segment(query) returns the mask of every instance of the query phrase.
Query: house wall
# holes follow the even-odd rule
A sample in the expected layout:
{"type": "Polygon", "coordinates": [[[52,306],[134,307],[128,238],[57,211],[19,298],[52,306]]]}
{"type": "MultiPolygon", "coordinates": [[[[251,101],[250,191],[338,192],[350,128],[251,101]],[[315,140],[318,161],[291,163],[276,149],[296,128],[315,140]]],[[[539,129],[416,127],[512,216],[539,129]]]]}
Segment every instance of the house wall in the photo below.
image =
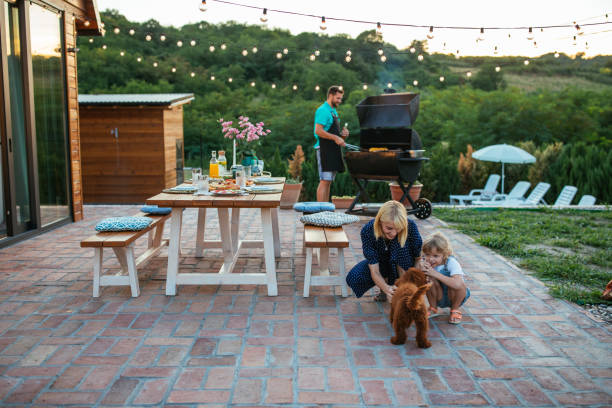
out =
{"type": "Polygon", "coordinates": [[[145,199],[158,193],[167,186],[165,180],[165,159],[164,112],[163,108],[133,107],[95,107],[81,106],[79,111],[81,130],[81,159],[83,186],[83,199],[85,203],[143,203],[145,199]],[[113,132],[117,128],[117,138],[113,132]]]}
{"type": "MultiPolygon", "coordinates": [[[[183,140],[183,110],[181,105],[176,107],[167,109],[163,111],[164,140],[165,172],[164,176],[165,188],[174,187],[177,183],[177,173],[176,169],[177,165],[176,154],[177,156],[176,147],[177,140],[183,140]]],[[[184,159],[184,145],[182,153],[184,159]]]]}

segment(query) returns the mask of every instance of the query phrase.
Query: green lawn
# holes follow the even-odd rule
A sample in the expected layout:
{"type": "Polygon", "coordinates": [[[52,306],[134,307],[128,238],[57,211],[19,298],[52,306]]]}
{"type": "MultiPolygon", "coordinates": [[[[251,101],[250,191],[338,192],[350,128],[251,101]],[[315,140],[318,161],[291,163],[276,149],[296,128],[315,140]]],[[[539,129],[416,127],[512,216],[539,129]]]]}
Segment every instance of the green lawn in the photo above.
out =
{"type": "Polygon", "coordinates": [[[453,209],[435,208],[434,215],[438,218],[445,221],[452,227],[474,238],[479,244],[488,247],[509,259],[541,280],[550,288],[551,295],[580,304],[612,303],[604,301],[600,298],[601,293],[606,285],[612,278],[612,211],[592,211],[537,209],[531,210],[496,209],[481,210],[477,209],[453,209]]]}

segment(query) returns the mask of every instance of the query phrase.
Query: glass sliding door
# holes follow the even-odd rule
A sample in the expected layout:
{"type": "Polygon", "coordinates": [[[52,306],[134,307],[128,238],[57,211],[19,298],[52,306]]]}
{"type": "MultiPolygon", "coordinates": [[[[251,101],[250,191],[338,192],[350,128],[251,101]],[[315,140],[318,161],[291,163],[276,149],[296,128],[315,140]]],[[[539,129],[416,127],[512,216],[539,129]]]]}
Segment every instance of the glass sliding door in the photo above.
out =
{"type": "Polygon", "coordinates": [[[41,221],[41,227],[70,217],[68,179],[68,171],[66,123],[67,116],[64,63],[62,48],[62,16],[32,2],[30,9],[30,37],[32,60],[34,102],[38,172],[38,181],[41,221]]]}
{"type": "Polygon", "coordinates": [[[33,221],[30,184],[31,177],[28,159],[28,145],[26,127],[24,80],[23,82],[24,62],[22,57],[23,45],[20,39],[19,8],[3,1],[4,11],[4,25],[5,31],[1,34],[6,36],[6,60],[8,75],[8,96],[10,107],[10,122],[11,132],[8,147],[9,153],[12,157],[12,174],[9,174],[13,189],[15,206],[14,210],[15,214],[14,221],[15,225],[12,225],[12,236],[36,227],[33,221]]]}

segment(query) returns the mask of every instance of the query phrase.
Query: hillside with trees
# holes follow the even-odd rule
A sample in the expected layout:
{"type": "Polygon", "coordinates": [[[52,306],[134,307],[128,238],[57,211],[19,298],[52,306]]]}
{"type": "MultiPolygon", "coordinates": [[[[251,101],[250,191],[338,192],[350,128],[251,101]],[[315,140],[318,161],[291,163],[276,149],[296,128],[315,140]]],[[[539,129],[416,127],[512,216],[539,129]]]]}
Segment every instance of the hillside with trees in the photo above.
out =
{"type": "MultiPolygon", "coordinates": [[[[427,53],[427,42],[413,41],[414,53],[381,41],[372,29],[355,38],[308,33],[293,35],[286,31],[234,23],[214,25],[204,22],[179,27],[165,27],[153,20],[142,23],[131,22],[114,10],[101,13],[107,32],[105,37],[79,38],[79,93],[126,93],[193,92],[197,99],[185,107],[184,124],[186,166],[206,164],[211,150],[229,149],[230,141],[223,138],[218,119],[235,120],[241,115],[263,122],[272,132],[262,140],[256,152],[278,173],[286,172],[287,160],[300,143],[307,155],[303,173],[307,183],[316,183],[312,157],[314,111],[324,101],[326,89],[333,84],[341,84],[345,91],[344,103],[339,109],[341,120],[348,123],[351,134],[348,143],[359,144],[359,128],[355,106],[368,95],[380,94],[390,83],[398,92],[420,92],[420,112],[415,124],[431,160],[424,166],[421,179],[426,196],[435,201],[447,201],[449,193],[457,193],[481,186],[488,173],[499,172],[499,165],[475,161],[469,174],[459,174],[457,165],[461,154],[469,161],[468,145],[476,149],[495,143],[517,144],[539,158],[534,166],[512,165],[506,167],[508,187],[522,179],[551,182],[552,186],[547,198],[552,201],[565,184],[578,186],[579,194],[593,194],[601,202],[612,202],[612,56],[585,59],[579,54],[574,58],[549,54],[533,59],[525,66],[523,57],[461,57],[427,53]],[[387,59],[381,62],[380,49],[387,59]]],[[[346,174],[340,178],[346,183],[335,183],[333,194],[346,195],[355,191],[346,174]]],[[[373,193],[383,198],[389,189],[373,187],[373,193]]]]}

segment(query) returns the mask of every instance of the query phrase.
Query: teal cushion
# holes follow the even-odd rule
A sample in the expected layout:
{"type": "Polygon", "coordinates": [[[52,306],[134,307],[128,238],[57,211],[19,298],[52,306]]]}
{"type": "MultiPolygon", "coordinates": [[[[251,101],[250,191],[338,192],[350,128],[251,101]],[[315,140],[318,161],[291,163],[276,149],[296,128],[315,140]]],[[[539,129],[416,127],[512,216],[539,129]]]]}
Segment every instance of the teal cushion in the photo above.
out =
{"type": "Polygon", "coordinates": [[[295,211],[307,213],[315,213],[323,211],[335,211],[335,206],[333,203],[325,202],[300,202],[293,205],[295,211]]]}
{"type": "Polygon", "coordinates": [[[348,224],[360,221],[358,216],[343,213],[339,213],[324,211],[319,213],[305,215],[300,217],[300,221],[306,225],[312,225],[324,227],[337,227],[348,224]]]}
{"type": "Polygon", "coordinates": [[[165,215],[170,213],[171,212],[171,208],[165,207],[159,207],[156,205],[144,205],[140,210],[141,212],[156,215],[165,215]]]}
{"type": "Polygon", "coordinates": [[[107,218],[101,221],[96,225],[95,230],[99,232],[107,232],[130,231],[138,231],[147,228],[153,220],[148,217],[143,217],[134,216],[130,217],[117,217],[107,218]]]}

